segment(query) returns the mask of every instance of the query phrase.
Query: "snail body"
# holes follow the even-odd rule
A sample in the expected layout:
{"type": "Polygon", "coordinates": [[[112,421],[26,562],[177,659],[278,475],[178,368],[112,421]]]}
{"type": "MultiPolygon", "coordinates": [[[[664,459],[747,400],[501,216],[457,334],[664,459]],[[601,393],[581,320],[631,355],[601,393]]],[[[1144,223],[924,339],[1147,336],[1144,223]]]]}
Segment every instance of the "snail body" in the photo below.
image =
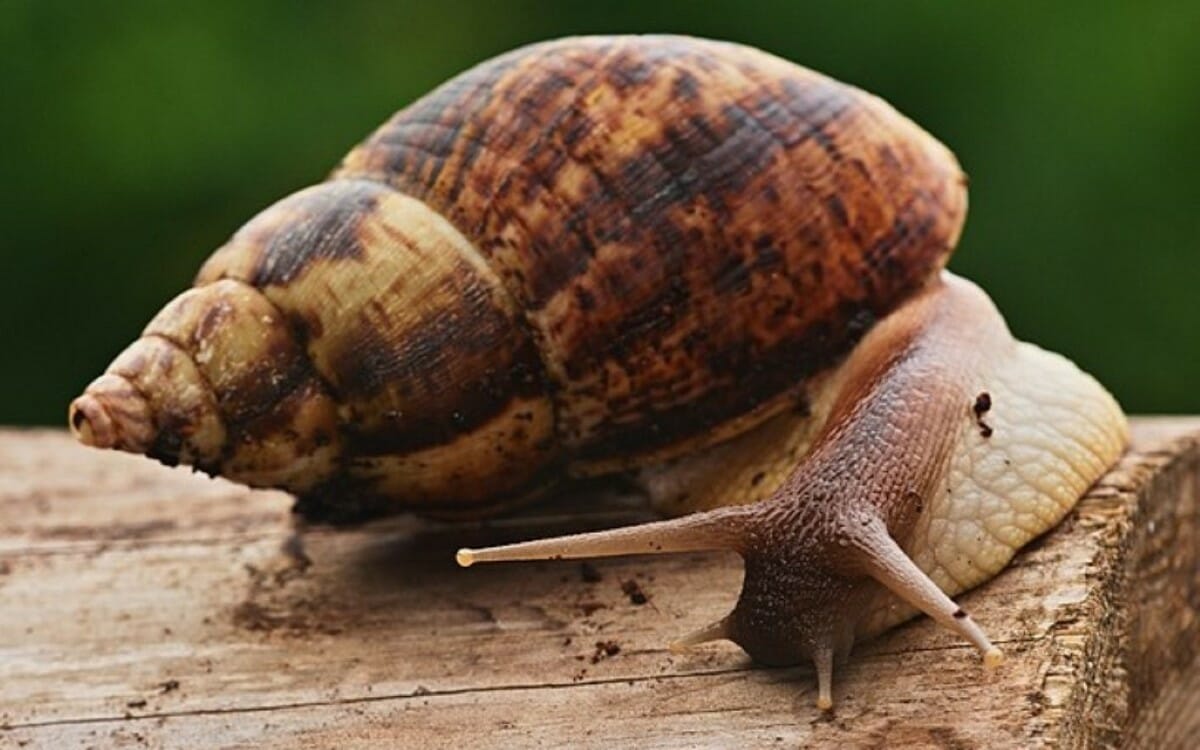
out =
{"type": "Polygon", "coordinates": [[[327,181],[286,197],[251,220],[204,264],[193,287],[173,300],[71,407],[70,425],[83,443],[144,453],[257,486],[281,487],[297,494],[299,512],[315,520],[355,520],[408,509],[449,516],[493,513],[537,495],[564,477],[635,471],[658,506],[679,518],[639,527],[460,553],[460,562],[733,547],[747,560],[743,595],[731,616],[693,638],[729,637],[765,663],[817,661],[822,705],[830,704],[830,669],[852,644],[922,609],[995,656],[979,628],[947,597],[994,575],[1021,545],[1054,524],[1116,459],[1126,442],[1124,417],[1105,389],[1061,357],[1015,341],[982,290],[942,270],[966,217],[966,182],[952,154],[934,138],[869,94],[750,48],[680,36],[571,38],[527,47],[478,65],[401,111],[352,151],[327,181]]]}

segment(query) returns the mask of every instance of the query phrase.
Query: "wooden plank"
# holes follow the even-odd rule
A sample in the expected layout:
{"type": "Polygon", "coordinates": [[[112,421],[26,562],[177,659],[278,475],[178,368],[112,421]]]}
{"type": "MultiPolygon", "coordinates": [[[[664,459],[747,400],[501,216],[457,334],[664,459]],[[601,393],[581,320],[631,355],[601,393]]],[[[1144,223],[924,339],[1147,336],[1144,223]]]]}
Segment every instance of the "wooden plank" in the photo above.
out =
{"type": "Polygon", "coordinates": [[[680,657],[664,650],[670,638],[724,614],[736,599],[741,567],[732,554],[602,560],[589,572],[570,562],[456,568],[452,560],[455,548],[645,519],[646,510],[630,498],[579,496],[503,521],[455,525],[403,519],[351,531],[310,530],[301,557],[293,550],[287,496],[242,488],[130,457],[79,449],[55,431],[0,433],[0,744],[39,746],[454,746],[754,746],[1081,747],[1129,741],[1134,747],[1185,747],[1198,681],[1200,419],[1137,420],[1134,451],[1092,491],[1068,521],[1020,556],[1012,569],[963,600],[1010,656],[1003,668],[987,674],[970,649],[922,619],[859,648],[851,664],[839,670],[837,714],[825,718],[815,710],[811,671],[754,669],[734,647],[714,646],[680,657]],[[622,586],[635,581],[649,600],[638,605],[622,586]]]}

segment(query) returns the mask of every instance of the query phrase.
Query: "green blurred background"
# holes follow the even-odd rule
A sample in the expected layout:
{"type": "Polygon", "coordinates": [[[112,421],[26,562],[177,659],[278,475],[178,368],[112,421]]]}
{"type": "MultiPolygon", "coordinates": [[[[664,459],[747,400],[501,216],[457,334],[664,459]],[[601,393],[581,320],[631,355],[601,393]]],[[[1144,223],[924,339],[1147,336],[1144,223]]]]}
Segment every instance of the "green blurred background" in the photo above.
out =
{"type": "Polygon", "coordinates": [[[0,0],[0,193],[3,209],[0,293],[0,424],[62,423],[67,403],[173,294],[185,287],[204,258],[255,212],[288,192],[321,179],[346,151],[397,108],[478,60],[526,42],[573,33],[668,31],[727,38],[755,45],[879,93],[952,146],[971,177],[971,217],[952,267],[988,288],[1019,335],[1069,355],[1104,381],[1131,412],[1200,412],[1200,209],[1200,3],[1047,3],[1016,10],[995,4],[925,2],[805,3],[792,0],[731,4],[527,1],[421,4],[346,0],[318,5],[287,2],[109,3],[0,0]]]}

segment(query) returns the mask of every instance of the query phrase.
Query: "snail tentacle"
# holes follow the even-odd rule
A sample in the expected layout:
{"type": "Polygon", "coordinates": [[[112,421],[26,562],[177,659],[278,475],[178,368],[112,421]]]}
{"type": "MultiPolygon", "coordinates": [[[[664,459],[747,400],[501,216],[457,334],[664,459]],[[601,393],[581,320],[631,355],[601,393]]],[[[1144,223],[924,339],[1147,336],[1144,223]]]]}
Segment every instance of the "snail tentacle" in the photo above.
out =
{"type": "Polygon", "coordinates": [[[730,507],[684,517],[609,530],[569,535],[478,549],[462,548],[456,554],[457,563],[465,568],[479,562],[590,558],[636,554],[656,554],[694,551],[739,550],[745,534],[744,520],[750,516],[744,507],[730,507]]]}
{"type": "Polygon", "coordinates": [[[714,641],[730,639],[731,632],[730,625],[730,616],[726,616],[720,620],[688,633],[669,644],[668,649],[675,653],[682,653],[694,646],[714,641]]]}
{"type": "Polygon", "coordinates": [[[833,709],[832,690],[832,677],[834,650],[831,644],[821,644],[814,650],[813,659],[816,670],[818,682],[818,696],[816,705],[820,710],[827,711],[833,709]]]}
{"type": "Polygon", "coordinates": [[[931,580],[905,553],[887,531],[881,522],[875,521],[859,527],[860,533],[855,541],[865,571],[874,579],[904,601],[928,615],[942,626],[956,633],[976,647],[982,655],[985,665],[989,667],[998,666],[1003,660],[1003,654],[991,641],[975,621],[931,580]]]}

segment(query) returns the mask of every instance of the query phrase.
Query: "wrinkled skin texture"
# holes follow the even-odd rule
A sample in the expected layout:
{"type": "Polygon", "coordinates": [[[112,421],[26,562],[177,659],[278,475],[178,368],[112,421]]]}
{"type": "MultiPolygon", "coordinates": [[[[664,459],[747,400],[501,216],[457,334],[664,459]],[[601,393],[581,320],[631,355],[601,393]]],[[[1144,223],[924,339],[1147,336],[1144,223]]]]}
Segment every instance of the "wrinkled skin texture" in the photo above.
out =
{"type": "MultiPolygon", "coordinates": [[[[845,658],[854,642],[923,611],[976,645],[992,664],[1001,656],[971,617],[948,598],[997,574],[1024,543],[1053,526],[1117,459],[1127,443],[1127,425],[1118,405],[1103,387],[1064,358],[1013,339],[991,301],[975,285],[946,273],[873,329],[817,392],[813,416],[819,423],[791,420],[796,436],[776,441],[780,453],[802,446],[782,480],[768,468],[754,485],[775,488],[763,502],[723,507],[655,524],[488,549],[460,551],[460,563],[711,549],[735,549],[745,560],[744,586],[735,609],[720,622],[684,640],[687,645],[722,637],[735,641],[760,662],[774,664],[817,663],[822,707],[832,706],[831,679],[833,660],[845,658]]],[[[657,471],[650,491],[688,491],[704,505],[714,499],[706,476],[715,470],[713,458],[754,460],[738,450],[759,447],[753,435],[657,471]]],[[[720,491],[741,500],[726,482],[720,491]]]]}

